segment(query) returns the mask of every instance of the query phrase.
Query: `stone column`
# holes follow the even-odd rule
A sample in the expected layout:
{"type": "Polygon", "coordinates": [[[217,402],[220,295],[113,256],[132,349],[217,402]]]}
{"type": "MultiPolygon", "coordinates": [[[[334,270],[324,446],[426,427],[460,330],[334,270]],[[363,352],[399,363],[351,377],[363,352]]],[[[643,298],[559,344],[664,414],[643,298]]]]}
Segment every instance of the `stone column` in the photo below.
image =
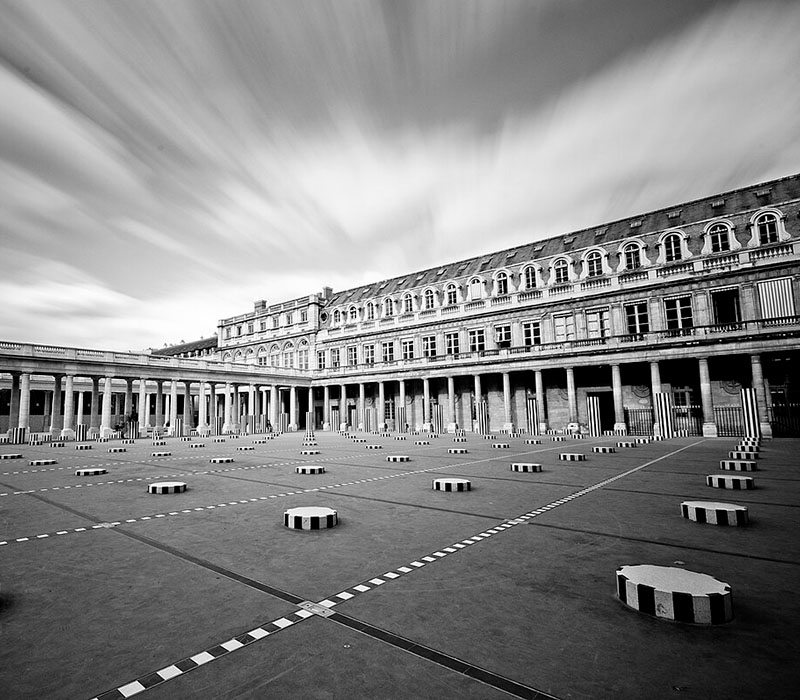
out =
{"type": "Polygon", "coordinates": [[[295,431],[298,429],[298,412],[297,389],[293,384],[289,389],[290,408],[289,425],[289,431],[295,431]]]}
{"type": "Polygon", "coordinates": [[[330,387],[326,385],[323,388],[323,430],[327,431],[331,430],[330,413],[330,387]]]}
{"type": "Polygon", "coordinates": [[[53,438],[60,437],[64,423],[64,419],[61,413],[61,388],[62,375],[54,375],[54,384],[52,406],[52,415],[50,429],[50,433],[53,438]]]}
{"type": "Polygon", "coordinates": [[[131,435],[131,438],[147,435],[147,428],[149,425],[149,397],[147,393],[146,379],[140,376],[138,390],[138,413],[139,435],[135,436],[131,435]]]}
{"type": "Polygon", "coordinates": [[[279,417],[280,409],[279,402],[280,404],[279,390],[277,385],[271,385],[270,390],[270,402],[271,422],[273,430],[277,432],[280,428],[279,417]]]}
{"type": "Polygon", "coordinates": [[[223,433],[228,433],[232,431],[232,397],[231,384],[226,382],[224,392],[224,406],[223,433]]]}
{"type": "Polygon", "coordinates": [[[99,377],[92,377],[91,405],[90,408],[90,419],[89,423],[90,427],[89,434],[92,437],[97,437],[100,433],[100,416],[99,409],[100,405],[99,392],[99,377]]]}
{"type": "Polygon", "coordinates": [[[123,420],[127,423],[129,418],[133,412],[133,383],[134,381],[131,377],[126,380],[126,388],[123,420]]]}
{"type": "Polygon", "coordinates": [[[218,401],[216,391],[216,384],[212,381],[209,388],[209,418],[208,420],[211,434],[216,434],[218,419],[217,421],[218,411],[218,401]]]}
{"type": "Polygon", "coordinates": [[[53,403],[52,396],[53,392],[49,391],[44,391],[44,401],[42,421],[42,432],[50,432],[45,430],[45,426],[48,425],[47,420],[48,415],[52,419],[53,410],[52,409],[53,403]]]}
{"type": "Polygon", "coordinates": [[[112,378],[107,375],[104,379],[102,406],[102,418],[100,428],[100,437],[108,437],[113,433],[112,418],[112,378]]]}
{"type": "Polygon", "coordinates": [[[359,383],[358,415],[358,425],[357,427],[359,431],[364,431],[365,415],[365,383],[359,383]]]}
{"type": "Polygon", "coordinates": [[[566,367],[568,401],[568,413],[569,419],[568,430],[576,432],[579,431],[576,391],[574,377],[574,369],[571,367],[566,367]]]}
{"type": "Polygon", "coordinates": [[[205,389],[206,389],[206,381],[200,381],[198,385],[198,434],[202,435],[208,432],[208,422],[207,401],[205,389]]]}
{"type": "Polygon", "coordinates": [[[455,382],[453,376],[448,376],[447,379],[448,405],[448,418],[447,433],[454,433],[458,426],[455,409],[455,382]]]}
{"type": "Polygon", "coordinates": [[[78,391],[77,394],[78,403],[77,404],[77,412],[76,425],[84,425],[84,391],[78,391]]]}
{"type": "Polygon", "coordinates": [[[339,417],[340,423],[339,430],[347,430],[347,406],[346,385],[342,384],[340,387],[340,393],[339,408],[340,415],[339,417]]]}
{"type": "Polygon", "coordinates": [[[66,375],[64,395],[64,417],[60,437],[67,439],[74,439],[75,435],[74,424],[74,412],[75,408],[74,401],[74,379],[73,375],[66,375]]]}
{"type": "Polygon", "coordinates": [[[661,393],[662,389],[660,369],[658,361],[650,361],[651,387],[651,398],[654,421],[653,428],[653,435],[659,436],[662,435],[660,423],[658,421],[658,415],[656,405],[656,394],[661,393]]]}
{"type": "Polygon", "coordinates": [[[163,380],[159,379],[156,382],[155,405],[155,414],[154,418],[155,424],[155,429],[162,432],[164,428],[164,422],[163,407],[164,401],[163,384],[163,380]]]}
{"type": "Polygon", "coordinates": [[[191,382],[185,379],[184,384],[184,411],[183,415],[184,423],[184,428],[187,432],[194,428],[194,417],[193,419],[194,412],[193,399],[191,393],[191,382]]]}
{"type": "Polygon", "coordinates": [[[618,364],[611,364],[612,378],[612,387],[615,419],[614,428],[615,431],[626,432],[627,430],[625,422],[620,365],[618,364]]]}
{"type": "Polygon", "coordinates": [[[174,437],[179,435],[176,431],[177,418],[178,414],[177,409],[177,399],[178,393],[177,388],[178,380],[172,378],[170,385],[170,396],[169,419],[170,434],[174,437]]]}
{"type": "Polygon", "coordinates": [[[503,391],[504,411],[504,422],[503,429],[512,432],[515,430],[512,416],[511,399],[512,395],[510,379],[510,372],[502,372],[503,391]]]}
{"type": "Polygon", "coordinates": [[[431,421],[430,400],[430,381],[427,377],[423,379],[423,424],[422,429],[423,431],[432,432],[433,429],[431,421]]]}
{"type": "Polygon", "coordinates": [[[256,409],[256,389],[255,385],[251,383],[248,387],[248,395],[247,420],[248,432],[255,432],[255,418],[257,414],[256,409]]]}
{"type": "Polygon", "coordinates": [[[772,428],[769,420],[767,394],[760,357],[758,354],[753,354],[751,359],[752,385],[755,393],[757,405],[758,417],[762,437],[768,438],[772,438],[772,428]]]}
{"type": "Polygon", "coordinates": [[[383,381],[377,382],[378,388],[378,404],[376,408],[376,425],[375,430],[380,431],[384,431],[388,429],[385,420],[385,389],[383,381]]]}
{"type": "MultiPolygon", "coordinates": [[[[477,417],[478,406],[482,400],[481,375],[475,373],[474,378],[474,397],[476,413],[476,419],[477,417]]],[[[472,428],[473,432],[477,431],[476,430],[477,425],[477,420],[473,423],[472,428]]]]}
{"type": "Polygon", "coordinates": [[[548,422],[546,413],[545,392],[544,388],[542,370],[535,370],[535,391],[539,425],[537,427],[539,431],[543,432],[548,429],[548,422]]]}
{"type": "MultiPolygon", "coordinates": [[[[410,417],[405,410],[406,406],[406,393],[405,380],[401,379],[399,381],[399,404],[402,409],[403,407],[406,417],[404,421],[410,425],[410,417]]],[[[405,425],[400,425],[399,418],[396,410],[395,415],[395,432],[405,432],[406,428],[405,425]]]]}
{"type": "Polygon", "coordinates": [[[9,430],[18,426],[19,418],[20,388],[20,375],[17,373],[11,373],[11,380],[10,408],[9,417],[9,430]]]}
{"type": "Polygon", "coordinates": [[[17,427],[28,430],[30,426],[30,375],[26,373],[21,373],[19,380],[19,400],[18,423],[17,427]]]}
{"type": "Polygon", "coordinates": [[[703,426],[702,428],[703,436],[708,437],[718,437],[717,428],[714,417],[710,378],[707,358],[698,358],[701,394],[702,414],[703,426]]]}
{"type": "Polygon", "coordinates": [[[307,412],[308,416],[305,427],[306,431],[314,431],[316,427],[315,422],[315,409],[314,388],[309,386],[308,391],[308,407],[307,412]]]}

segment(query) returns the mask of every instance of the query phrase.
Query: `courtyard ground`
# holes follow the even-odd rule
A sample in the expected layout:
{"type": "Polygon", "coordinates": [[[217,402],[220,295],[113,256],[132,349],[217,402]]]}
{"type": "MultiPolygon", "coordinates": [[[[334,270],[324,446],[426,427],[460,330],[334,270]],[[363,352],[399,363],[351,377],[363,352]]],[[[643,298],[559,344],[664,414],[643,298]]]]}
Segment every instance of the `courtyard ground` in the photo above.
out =
{"type": "Polygon", "coordinates": [[[467,436],[466,444],[449,437],[408,436],[403,440],[360,433],[379,450],[334,433],[316,433],[319,455],[301,455],[303,433],[285,434],[260,445],[245,436],[215,444],[211,438],[169,439],[165,448],[140,438],[123,453],[108,453],[121,442],[93,443],[89,451],[40,445],[0,445],[0,454],[22,453],[21,459],[0,461],[0,695],[3,699],[216,698],[404,699],[601,698],[797,698],[800,645],[800,440],[766,440],[752,491],[730,491],[706,487],[706,474],[716,474],[736,439],[681,438],[596,454],[590,447],[615,444],[620,438],[604,437],[529,445],[521,438],[467,436]],[[706,626],[663,621],[628,608],[616,598],[616,569],[633,563],[675,566],[712,575],[733,588],[734,619],[726,624],[706,626]],[[751,524],[745,528],[697,524],[681,517],[681,501],[716,500],[748,506],[751,524]],[[305,532],[284,527],[283,511],[297,506],[324,506],[337,510],[341,522],[332,529],[305,532]],[[471,492],[442,492],[430,488],[438,476],[470,479],[471,492]],[[150,482],[185,481],[185,493],[148,494],[150,482]],[[518,473],[509,469],[515,460],[541,463],[541,473],[518,473]],[[324,465],[325,474],[297,475],[296,465],[324,465]],[[108,474],[76,477],[76,468],[102,466],[108,474]],[[561,452],[585,453],[586,461],[560,461],[561,452]],[[56,465],[30,466],[39,459],[56,459],[56,465]],[[388,462],[388,455],[409,456],[409,462],[388,462]],[[233,463],[211,464],[214,457],[233,457],[233,463]],[[453,447],[467,447],[467,454],[449,454],[453,447]]]}

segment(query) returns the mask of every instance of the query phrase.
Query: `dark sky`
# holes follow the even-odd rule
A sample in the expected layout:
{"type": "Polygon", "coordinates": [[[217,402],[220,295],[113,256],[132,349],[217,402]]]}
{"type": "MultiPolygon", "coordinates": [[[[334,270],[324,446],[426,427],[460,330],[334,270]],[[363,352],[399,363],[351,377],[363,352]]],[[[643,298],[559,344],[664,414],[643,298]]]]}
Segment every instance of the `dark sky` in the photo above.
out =
{"type": "Polygon", "coordinates": [[[796,172],[800,161],[800,4],[795,2],[703,2],[699,0],[495,0],[227,1],[169,0],[128,2],[0,0],[0,257],[4,262],[0,296],[18,301],[0,311],[0,339],[134,350],[212,334],[219,318],[247,312],[256,298],[276,302],[319,291],[325,285],[340,289],[796,172]]]}

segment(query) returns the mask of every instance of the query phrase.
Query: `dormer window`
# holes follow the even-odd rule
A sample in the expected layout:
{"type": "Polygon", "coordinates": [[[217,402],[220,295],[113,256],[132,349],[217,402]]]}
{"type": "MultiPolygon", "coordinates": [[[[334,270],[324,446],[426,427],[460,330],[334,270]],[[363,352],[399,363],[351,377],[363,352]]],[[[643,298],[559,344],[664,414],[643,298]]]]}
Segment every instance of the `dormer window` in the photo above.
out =
{"type": "Polygon", "coordinates": [[[592,278],[601,276],[603,273],[603,257],[601,253],[595,250],[588,253],[585,259],[586,273],[586,277],[592,278]]]}
{"type": "Polygon", "coordinates": [[[457,304],[457,289],[456,285],[451,283],[452,284],[447,285],[445,293],[446,295],[446,305],[453,305],[457,304]]]}
{"type": "Polygon", "coordinates": [[[758,236],[758,241],[760,245],[775,243],[779,241],[778,223],[778,218],[772,213],[767,213],[760,216],[755,222],[758,236]]]}
{"type": "Polygon", "coordinates": [[[553,262],[552,266],[553,282],[556,284],[565,284],[569,282],[569,264],[566,259],[561,258],[553,262]]]}
{"type": "Polygon", "coordinates": [[[374,320],[375,316],[375,305],[371,302],[367,302],[366,307],[366,320],[370,321],[374,320]]]}
{"type": "Polygon", "coordinates": [[[508,277],[507,273],[503,272],[499,272],[496,276],[496,292],[498,296],[504,296],[508,294],[508,277]]]}
{"type": "Polygon", "coordinates": [[[683,258],[682,247],[682,241],[680,235],[676,233],[673,233],[666,236],[663,240],[664,262],[669,263],[679,261],[683,258]]]}
{"type": "Polygon", "coordinates": [[[429,289],[424,292],[423,298],[424,300],[424,307],[426,310],[433,309],[435,304],[435,298],[433,290],[429,289]]]}
{"type": "Polygon", "coordinates": [[[403,296],[403,313],[413,313],[413,297],[409,292],[403,296]]]}
{"type": "Polygon", "coordinates": [[[393,317],[395,309],[394,306],[394,300],[390,298],[387,298],[384,303],[384,317],[393,317]]]}
{"type": "Polygon", "coordinates": [[[730,242],[730,230],[728,226],[724,224],[716,224],[709,229],[708,233],[710,244],[710,252],[713,253],[725,252],[729,251],[731,247],[730,242]]]}
{"type": "Polygon", "coordinates": [[[474,278],[469,282],[470,296],[470,300],[478,300],[482,298],[482,281],[478,278],[474,278]]]}
{"type": "Polygon", "coordinates": [[[622,251],[624,262],[624,266],[626,270],[631,270],[640,268],[642,266],[641,249],[639,245],[635,243],[625,245],[622,251]]]}
{"type": "Polygon", "coordinates": [[[340,325],[341,323],[341,312],[337,309],[333,311],[332,318],[332,323],[335,325],[340,325]]]}
{"type": "Polygon", "coordinates": [[[358,318],[358,309],[354,306],[350,306],[348,313],[349,318],[349,322],[353,323],[357,322],[358,318]]]}
{"type": "Polygon", "coordinates": [[[524,286],[525,290],[530,290],[536,288],[536,270],[533,266],[529,266],[525,268],[523,274],[524,286]]]}

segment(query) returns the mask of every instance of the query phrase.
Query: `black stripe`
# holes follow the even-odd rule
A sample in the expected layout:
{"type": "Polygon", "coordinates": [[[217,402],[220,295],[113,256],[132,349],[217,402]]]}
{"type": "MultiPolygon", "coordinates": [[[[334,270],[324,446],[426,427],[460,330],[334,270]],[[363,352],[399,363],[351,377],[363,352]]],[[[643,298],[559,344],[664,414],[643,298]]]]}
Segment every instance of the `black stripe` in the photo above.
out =
{"type": "Polygon", "coordinates": [[[617,582],[618,596],[622,602],[627,604],[627,600],[626,583],[627,579],[622,574],[618,573],[617,576],[617,582]]]}
{"type": "Polygon", "coordinates": [[[651,615],[655,615],[655,605],[654,588],[643,584],[638,584],[636,585],[638,597],[638,610],[651,615]]]}
{"type": "Polygon", "coordinates": [[[728,517],[728,511],[721,509],[715,509],[716,517],[717,521],[717,525],[724,526],[729,526],[728,517]]]}
{"type": "Polygon", "coordinates": [[[738,526],[746,526],[748,523],[748,511],[744,510],[737,510],[735,516],[736,514],[736,522],[738,526]]]}
{"type": "Polygon", "coordinates": [[[708,596],[710,604],[711,620],[711,624],[718,624],[726,622],[725,615],[725,606],[723,594],[717,593],[713,593],[708,596]]]}
{"type": "Polygon", "coordinates": [[[174,664],[174,666],[183,672],[189,671],[198,666],[198,664],[190,658],[186,658],[174,664]]]}
{"type": "Polygon", "coordinates": [[[701,523],[707,523],[707,518],[705,509],[695,507],[696,522],[701,523]]]}
{"type": "Polygon", "coordinates": [[[681,622],[694,622],[693,599],[691,593],[677,592],[672,593],[674,616],[674,620],[681,622]]]}
{"type": "Polygon", "coordinates": [[[689,509],[687,505],[685,504],[681,504],[681,508],[684,519],[685,518],[689,519],[689,509]]]}

